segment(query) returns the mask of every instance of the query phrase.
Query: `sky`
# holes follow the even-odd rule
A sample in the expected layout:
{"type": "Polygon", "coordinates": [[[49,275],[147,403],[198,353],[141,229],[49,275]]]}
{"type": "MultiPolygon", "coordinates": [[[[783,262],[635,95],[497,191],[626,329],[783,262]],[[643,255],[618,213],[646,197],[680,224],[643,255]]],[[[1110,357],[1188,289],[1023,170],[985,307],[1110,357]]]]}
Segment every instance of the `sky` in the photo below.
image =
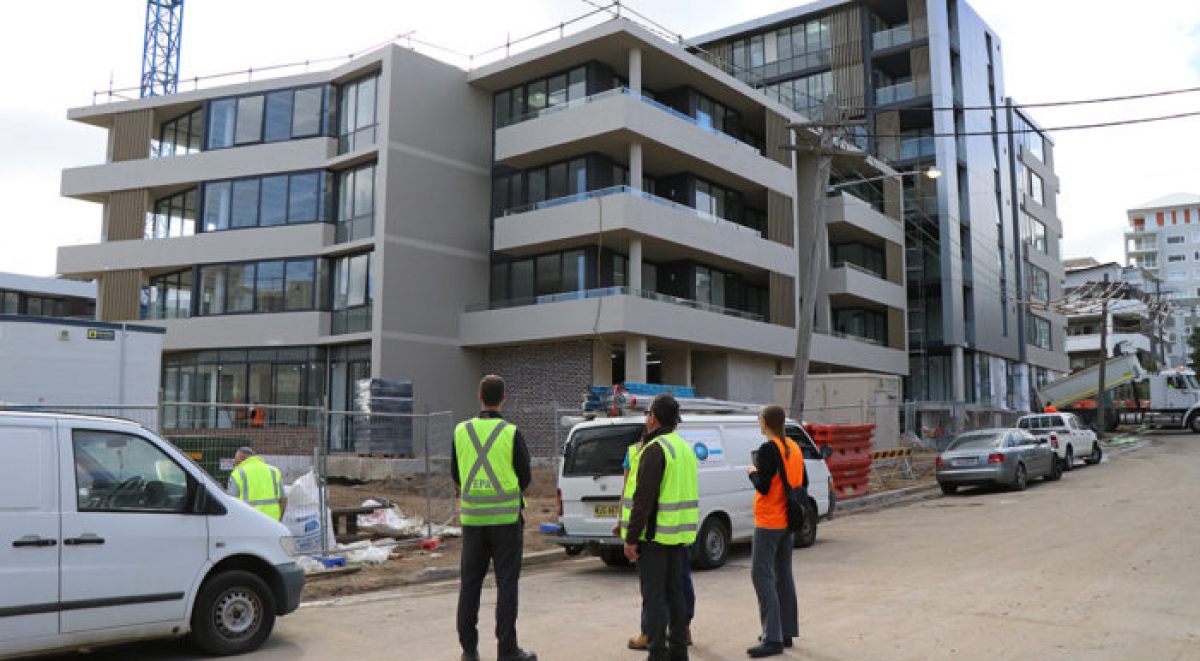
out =
{"type": "MultiPolygon", "coordinates": [[[[56,2],[6,3],[0,16],[0,57],[3,86],[0,98],[0,271],[40,275],[54,275],[57,246],[98,242],[101,206],[59,197],[61,169],[103,162],[106,136],[103,130],[65,120],[67,108],[91,104],[93,90],[135,86],[139,77],[145,7],[142,0],[60,0],[56,2]]],[[[464,53],[478,53],[591,11],[586,0],[450,0],[439,2],[368,0],[190,0],[186,7],[181,63],[182,78],[355,53],[404,33],[464,53]]],[[[970,3],[1001,39],[1006,93],[1022,104],[1110,96],[1200,86],[1200,16],[1192,0],[1022,0],[974,0],[970,3]]],[[[1144,125],[1054,134],[1056,169],[1061,181],[1059,213],[1064,225],[1062,256],[1122,261],[1127,208],[1173,192],[1200,193],[1200,117],[1144,125]]],[[[628,4],[676,33],[692,36],[801,4],[795,0],[629,0],[628,4]]],[[[1038,109],[1032,115],[1045,127],[1200,110],[1200,92],[1148,101],[1038,109]]]]}

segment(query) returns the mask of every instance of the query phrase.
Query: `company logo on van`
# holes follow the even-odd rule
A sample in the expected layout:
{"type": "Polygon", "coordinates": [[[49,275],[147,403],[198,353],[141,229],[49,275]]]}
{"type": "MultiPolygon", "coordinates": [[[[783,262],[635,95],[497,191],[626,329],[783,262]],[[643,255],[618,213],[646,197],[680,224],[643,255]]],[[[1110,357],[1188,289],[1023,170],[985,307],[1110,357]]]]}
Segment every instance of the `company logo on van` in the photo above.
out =
{"type": "Polygon", "coordinates": [[[707,446],[703,443],[697,442],[693,447],[695,453],[699,461],[704,461],[708,458],[709,454],[709,450],[707,446]]]}

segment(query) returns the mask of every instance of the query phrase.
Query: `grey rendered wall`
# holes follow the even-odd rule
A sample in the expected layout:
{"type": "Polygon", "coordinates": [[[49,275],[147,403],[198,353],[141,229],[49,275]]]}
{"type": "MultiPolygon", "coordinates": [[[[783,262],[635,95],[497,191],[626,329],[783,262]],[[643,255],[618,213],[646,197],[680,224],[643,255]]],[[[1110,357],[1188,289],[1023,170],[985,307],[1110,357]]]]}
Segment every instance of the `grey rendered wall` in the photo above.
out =
{"type": "Polygon", "coordinates": [[[467,84],[465,72],[395,46],[387,53],[380,94],[387,101],[380,150],[379,191],[375,205],[384,211],[376,227],[374,346],[373,365],[374,376],[413,379],[416,399],[432,410],[449,410],[464,418],[476,409],[475,393],[481,369],[478,354],[459,348],[458,317],[466,304],[487,300],[489,233],[490,98],[467,84]]]}

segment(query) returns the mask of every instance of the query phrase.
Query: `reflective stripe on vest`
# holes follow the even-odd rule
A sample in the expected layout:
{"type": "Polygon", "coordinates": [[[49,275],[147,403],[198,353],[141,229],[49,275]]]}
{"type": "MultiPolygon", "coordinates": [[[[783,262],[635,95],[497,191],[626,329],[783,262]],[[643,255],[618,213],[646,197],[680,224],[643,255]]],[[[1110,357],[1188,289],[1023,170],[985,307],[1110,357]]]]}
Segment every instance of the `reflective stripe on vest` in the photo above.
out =
{"type": "Polygon", "coordinates": [[[474,419],[458,424],[455,433],[455,453],[460,481],[460,519],[463,526],[503,525],[518,522],[522,503],[518,479],[512,462],[516,428],[500,418],[474,419]]]}
{"type": "MultiPolygon", "coordinates": [[[[698,528],[698,461],[689,443],[676,433],[672,432],[656,438],[639,450],[634,445],[629,449],[630,463],[630,479],[626,480],[620,524],[622,538],[626,537],[636,486],[637,471],[642,455],[652,442],[663,448],[665,465],[663,477],[659,492],[653,540],[664,545],[690,544],[694,542],[698,528]]],[[[647,531],[642,531],[641,540],[647,540],[647,531]]]]}
{"type": "Polygon", "coordinates": [[[233,478],[238,490],[238,497],[252,507],[275,520],[279,520],[282,515],[281,503],[283,498],[281,471],[277,468],[269,465],[258,455],[247,459],[237,466],[233,473],[233,478]]]}

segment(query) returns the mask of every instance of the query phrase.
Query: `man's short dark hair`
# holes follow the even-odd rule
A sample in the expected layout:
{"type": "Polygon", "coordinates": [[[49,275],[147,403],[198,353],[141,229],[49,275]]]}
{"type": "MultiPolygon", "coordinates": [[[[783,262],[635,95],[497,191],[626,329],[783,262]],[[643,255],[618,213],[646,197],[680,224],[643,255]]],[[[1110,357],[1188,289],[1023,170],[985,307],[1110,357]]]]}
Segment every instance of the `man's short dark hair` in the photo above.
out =
{"type": "Polygon", "coordinates": [[[484,406],[492,407],[499,406],[502,402],[505,396],[505,383],[502,377],[492,374],[483,377],[480,382],[479,391],[480,398],[484,406]]]}
{"type": "Polygon", "coordinates": [[[679,424],[680,420],[679,405],[676,399],[670,394],[659,394],[651,401],[650,410],[655,416],[659,424],[666,428],[673,429],[679,424]]]}

